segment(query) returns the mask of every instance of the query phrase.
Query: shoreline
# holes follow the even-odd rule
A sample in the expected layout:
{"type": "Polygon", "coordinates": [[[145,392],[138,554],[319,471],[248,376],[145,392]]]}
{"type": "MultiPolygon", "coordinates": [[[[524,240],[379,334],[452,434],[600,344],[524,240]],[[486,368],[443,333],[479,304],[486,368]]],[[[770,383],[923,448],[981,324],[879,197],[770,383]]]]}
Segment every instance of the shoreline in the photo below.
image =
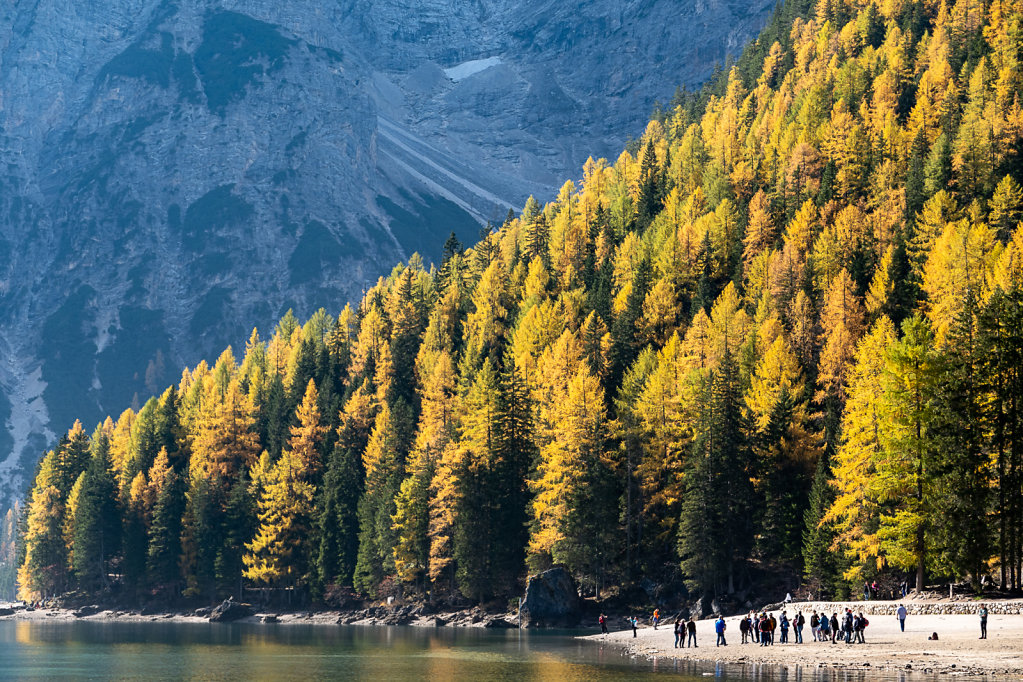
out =
{"type": "Polygon", "coordinates": [[[477,609],[423,613],[421,607],[371,607],[353,610],[333,609],[304,609],[298,610],[264,609],[242,602],[252,611],[247,615],[221,622],[211,621],[209,616],[210,608],[190,610],[164,610],[149,612],[142,610],[100,606],[76,608],[54,606],[37,608],[13,607],[13,613],[4,614],[3,607],[11,608],[10,604],[0,604],[0,621],[61,622],[84,621],[90,622],[129,623],[156,622],[183,623],[286,625],[292,624],[333,626],[346,625],[369,626],[464,627],[500,629],[517,628],[515,614],[489,614],[477,609]]]}
{"type": "MultiPolygon", "coordinates": [[[[790,603],[784,606],[790,615],[813,608],[840,613],[847,605],[868,614],[870,624],[865,633],[867,644],[814,643],[808,624],[804,629],[804,643],[787,643],[764,647],[754,643],[742,644],[737,617],[726,617],[728,647],[715,647],[714,619],[697,620],[697,648],[675,648],[671,619],[661,624],[658,629],[642,625],[634,639],[631,629],[619,629],[603,636],[592,626],[575,629],[575,639],[654,661],[751,666],[872,672],[937,674],[1023,678],[1023,601],[989,600],[988,640],[979,640],[979,620],[975,613],[962,613],[962,609],[979,609],[979,602],[919,602],[903,601],[790,603]],[[899,603],[905,603],[910,613],[902,633],[893,614],[899,603]],[[939,641],[927,641],[931,632],[939,633],[939,641]],[[946,611],[941,613],[919,613],[928,610],[946,611]]],[[[425,614],[416,606],[377,606],[352,610],[266,610],[253,607],[252,613],[231,622],[253,625],[381,626],[515,628],[515,614],[490,615],[478,608],[425,614]]],[[[19,608],[9,615],[0,615],[0,621],[133,623],[154,622],[212,624],[206,609],[145,613],[139,610],[104,608],[81,610],[56,607],[31,610],[19,608]]],[[[781,608],[771,608],[767,612],[780,614],[781,608]]],[[[617,626],[620,618],[610,619],[617,626]]]]}
{"type": "MultiPolygon", "coordinates": [[[[764,647],[757,643],[742,643],[737,616],[725,617],[727,646],[715,647],[714,619],[697,620],[697,648],[674,648],[673,621],[663,622],[656,631],[651,627],[641,627],[634,638],[631,629],[614,631],[607,635],[595,634],[581,635],[580,639],[650,659],[715,663],[730,665],[768,665],[790,668],[942,674],[965,676],[1023,677],[1023,616],[1018,613],[996,613],[1000,601],[985,602],[991,612],[988,621],[988,639],[979,640],[979,617],[974,613],[955,613],[955,607],[978,609],[981,602],[932,604],[954,612],[948,613],[910,613],[906,620],[906,632],[901,632],[894,611],[901,602],[909,608],[920,605],[909,599],[902,601],[790,603],[784,606],[790,617],[800,610],[808,617],[810,607],[841,613],[847,605],[857,611],[863,610],[870,622],[865,632],[866,644],[820,643],[814,641],[808,624],[803,628],[804,644],[794,644],[794,631],[789,632],[789,643],[779,644],[780,632],[776,634],[776,644],[764,647]],[[938,641],[929,641],[928,636],[935,631],[939,636],[938,641]]],[[[768,613],[780,614],[781,608],[771,608],[768,613]]]]}

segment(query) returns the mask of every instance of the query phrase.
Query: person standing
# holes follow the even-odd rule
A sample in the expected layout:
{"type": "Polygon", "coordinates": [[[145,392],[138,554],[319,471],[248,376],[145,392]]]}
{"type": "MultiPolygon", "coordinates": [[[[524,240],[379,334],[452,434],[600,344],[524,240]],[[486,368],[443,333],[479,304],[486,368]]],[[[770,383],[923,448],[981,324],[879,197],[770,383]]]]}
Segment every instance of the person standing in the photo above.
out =
{"type": "Polygon", "coordinates": [[[987,630],[988,610],[985,604],[982,604],[979,613],[980,619],[981,635],[979,639],[987,639],[987,630]]]}
{"type": "Polygon", "coordinates": [[[864,633],[865,629],[869,623],[863,613],[859,612],[854,624],[856,642],[865,644],[865,640],[864,633]]]}
{"type": "Polygon", "coordinates": [[[818,633],[820,625],[820,620],[816,611],[814,611],[811,616],[810,623],[812,636],[814,641],[818,641],[818,633]]]}
{"type": "Polygon", "coordinates": [[[776,617],[771,613],[768,618],[769,618],[770,631],[769,634],[769,645],[773,646],[775,642],[775,633],[778,628],[778,621],[776,617]]]}
{"type": "Polygon", "coordinates": [[[674,633],[675,639],[674,648],[680,648],[683,640],[683,626],[682,622],[681,617],[677,617],[674,626],[674,633]]]}
{"type": "Polygon", "coordinates": [[[653,615],[653,625],[655,630],[657,630],[660,617],[660,613],[658,608],[655,608],[653,615]]]}
{"type": "Polygon", "coordinates": [[[802,631],[805,624],[805,618],[800,610],[796,615],[794,622],[795,642],[801,644],[803,641],[802,631]]]}
{"type": "Polygon", "coordinates": [[[837,612],[833,612],[833,614],[830,620],[831,632],[831,642],[834,644],[839,636],[840,629],[840,625],[839,621],[837,617],[837,612]]]}
{"type": "Polygon", "coordinates": [[[719,615],[719,617],[715,623],[715,630],[717,634],[717,642],[716,646],[728,646],[725,639],[726,623],[723,617],[719,615]]]}
{"type": "Polygon", "coordinates": [[[601,613],[599,616],[598,621],[600,625],[602,634],[608,634],[607,622],[607,618],[605,614],[601,613]]]}
{"type": "Polygon", "coordinates": [[[687,645],[695,648],[698,646],[696,642],[696,624],[692,616],[690,616],[686,624],[687,634],[688,632],[687,645]]]}
{"type": "Polygon", "coordinates": [[[780,617],[780,622],[781,634],[780,643],[788,643],[788,633],[790,626],[790,622],[786,612],[783,611],[780,617]]]}
{"type": "Polygon", "coordinates": [[[907,611],[904,605],[900,604],[897,610],[896,614],[900,624],[900,631],[905,633],[905,622],[907,615],[907,611]]]}
{"type": "Polygon", "coordinates": [[[741,643],[746,644],[748,640],[750,632],[750,625],[748,616],[744,616],[739,622],[739,628],[741,636],[741,643]]]}
{"type": "Polygon", "coordinates": [[[759,623],[760,641],[761,646],[767,646],[770,638],[770,622],[766,614],[761,614],[759,623]]]}
{"type": "Polygon", "coordinates": [[[637,637],[638,626],[638,622],[637,617],[633,616],[630,621],[633,632],[634,639],[637,637]]]}

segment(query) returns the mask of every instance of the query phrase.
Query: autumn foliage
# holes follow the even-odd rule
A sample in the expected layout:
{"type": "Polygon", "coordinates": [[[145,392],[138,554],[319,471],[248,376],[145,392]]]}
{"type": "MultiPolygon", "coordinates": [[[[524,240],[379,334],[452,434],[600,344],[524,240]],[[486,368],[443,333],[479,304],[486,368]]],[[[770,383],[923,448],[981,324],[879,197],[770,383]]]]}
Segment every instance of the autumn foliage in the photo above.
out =
{"type": "Polygon", "coordinates": [[[178,386],[86,434],[78,424],[43,460],[23,512],[19,583],[24,596],[48,595],[75,585],[98,590],[115,573],[132,589],[214,597],[248,586],[283,588],[307,596],[341,584],[374,596],[384,589],[485,601],[517,592],[527,571],[563,564],[593,593],[643,579],[684,581],[690,590],[720,596],[748,590],[767,569],[829,594],[880,576],[971,579],[993,574],[1006,588],[1023,588],[1023,167],[1023,3],[1015,0],[791,0],[737,63],[697,94],[681,92],[616,160],[588,160],[579,185],[570,182],[544,207],[533,200],[466,250],[452,238],[436,268],[413,256],[336,317],[320,310],[302,325],[289,312],[266,341],[254,332],[239,363],[230,348],[215,363],[186,370],[178,386]]]}

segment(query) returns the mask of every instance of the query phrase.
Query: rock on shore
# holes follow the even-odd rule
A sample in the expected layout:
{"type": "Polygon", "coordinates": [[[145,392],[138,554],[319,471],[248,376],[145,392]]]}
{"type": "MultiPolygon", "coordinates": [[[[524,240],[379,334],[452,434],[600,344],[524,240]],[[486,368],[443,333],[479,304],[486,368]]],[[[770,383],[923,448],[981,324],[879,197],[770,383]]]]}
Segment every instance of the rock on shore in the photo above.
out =
{"type": "Polygon", "coordinates": [[[250,616],[254,613],[249,606],[230,600],[226,600],[214,609],[209,616],[209,622],[219,622],[223,623],[236,621],[250,616]]]}
{"type": "Polygon", "coordinates": [[[522,626],[531,628],[540,627],[572,627],[578,625],[581,615],[580,601],[575,583],[568,571],[561,567],[556,567],[529,577],[520,611],[522,626]]]}

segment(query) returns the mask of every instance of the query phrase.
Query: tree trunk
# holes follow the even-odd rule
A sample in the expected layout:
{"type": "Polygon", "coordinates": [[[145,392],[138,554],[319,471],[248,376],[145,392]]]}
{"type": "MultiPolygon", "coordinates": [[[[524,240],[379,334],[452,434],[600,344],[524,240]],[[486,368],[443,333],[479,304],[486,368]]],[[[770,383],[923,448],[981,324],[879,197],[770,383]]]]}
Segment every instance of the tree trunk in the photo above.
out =
{"type": "Polygon", "coordinates": [[[924,588],[924,531],[922,525],[917,533],[917,544],[918,560],[916,578],[916,588],[917,594],[921,594],[924,588]]]}

